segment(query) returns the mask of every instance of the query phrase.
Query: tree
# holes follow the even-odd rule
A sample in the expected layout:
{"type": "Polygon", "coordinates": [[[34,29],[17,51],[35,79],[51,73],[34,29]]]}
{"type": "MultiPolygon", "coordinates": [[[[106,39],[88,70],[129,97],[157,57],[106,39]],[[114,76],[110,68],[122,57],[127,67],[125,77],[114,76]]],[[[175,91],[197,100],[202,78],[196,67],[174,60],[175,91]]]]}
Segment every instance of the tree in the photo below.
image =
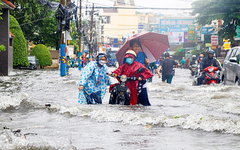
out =
{"type": "Polygon", "coordinates": [[[74,22],[71,23],[71,28],[72,30],[70,34],[72,39],[70,42],[70,45],[74,45],[74,53],[77,54],[77,50],[79,47],[79,33],[77,32],[76,23],[74,22]]]}
{"type": "Polygon", "coordinates": [[[25,66],[29,66],[28,55],[28,51],[26,39],[24,38],[23,33],[20,27],[18,22],[17,21],[14,17],[10,15],[10,30],[15,36],[15,38],[13,40],[13,65],[14,67],[25,66]]]}
{"type": "MultiPolygon", "coordinates": [[[[58,31],[57,24],[57,22],[54,14],[55,12],[44,6],[40,4],[35,0],[14,0],[10,1],[17,7],[15,9],[10,11],[11,15],[13,15],[18,21],[23,31],[25,37],[28,41],[32,41],[37,44],[39,44],[39,43],[54,47],[59,47],[60,35],[58,31]]],[[[58,3],[61,0],[57,0],[58,3]]],[[[57,1],[55,0],[49,0],[52,1],[57,1]]]]}
{"type": "Polygon", "coordinates": [[[178,50],[172,55],[177,56],[181,56],[185,55],[185,48],[184,50],[182,46],[181,48],[176,49],[178,50]]]}
{"type": "Polygon", "coordinates": [[[240,17],[239,13],[240,11],[239,9],[240,5],[239,0],[200,0],[193,2],[192,5],[193,10],[192,15],[199,15],[196,17],[198,24],[203,25],[210,24],[212,20],[219,19],[223,19],[224,21],[223,28],[219,33],[223,38],[227,38],[234,42],[233,38],[236,34],[235,30],[237,25],[240,25],[240,17]]]}
{"type": "Polygon", "coordinates": [[[32,55],[36,56],[39,61],[39,64],[40,68],[44,68],[44,66],[51,66],[52,64],[52,59],[51,54],[47,47],[46,46],[42,44],[39,44],[35,46],[30,54],[31,55],[32,55]]]}
{"type": "MultiPolygon", "coordinates": [[[[55,18],[54,16],[50,18],[45,18],[42,23],[43,27],[40,27],[40,31],[39,36],[43,37],[42,38],[42,42],[41,43],[45,44],[47,46],[54,47],[52,46],[56,47],[57,50],[59,50],[60,44],[60,36],[61,38],[60,30],[58,28],[56,16],[55,18]]],[[[48,12],[51,13],[53,16],[55,12],[48,12]]]]}

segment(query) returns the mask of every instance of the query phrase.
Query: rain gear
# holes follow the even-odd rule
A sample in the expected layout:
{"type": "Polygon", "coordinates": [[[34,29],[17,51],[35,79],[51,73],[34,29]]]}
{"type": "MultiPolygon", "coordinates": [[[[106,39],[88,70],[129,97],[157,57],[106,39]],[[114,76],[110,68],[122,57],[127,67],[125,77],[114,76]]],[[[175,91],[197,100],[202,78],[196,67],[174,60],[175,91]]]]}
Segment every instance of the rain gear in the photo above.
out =
{"type": "MultiPolygon", "coordinates": [[[[91,61],[91,62],[87,64],[87,65],[84,69],[80,77],[80,80],[79,85],[83,85],[84,87],[84,89],[83,90],[79,92],[79,103],[82,104],[86,104],[87,102],[86,98],[91,98],[91,100],[94,95],[99,95],[100,93],[101,99],[103,99],[106,93],[107,85],[111,85],[109,76],[107,74],[107,69],[106,65],[104,65],[101,67],[98,65],[96,61],[91,61]],[[98,94],[93,94],[93,93],[97,93],[98,94]]],[[[93,103],[95,103],[93,99],[93,103]]]]}
{"type": "MultiPolygon", "coordinates": [[[[148,69],[142,64],[136,61],[134,61],[133,64],[130,65],[126,63],[126,62],[113,72],[114,73],[119,75],[123,75],[123,74],[127,76],[127,77],[131,77],[135,75],[136,77],[140,77],[140,76],[145,80],[153,76],[152,72],[148,69]],[[145,68],[145,71],[142,73],[137,73],[137,72],[139,68],[145,68]]],[[[138,101],[138,91],[137,89],[139,81],[137,80],[135,81],[127,81],[126,84],[128,85],[129,89],[131,92],[131,100],[130,105],[136,105],[138,101]]]]}

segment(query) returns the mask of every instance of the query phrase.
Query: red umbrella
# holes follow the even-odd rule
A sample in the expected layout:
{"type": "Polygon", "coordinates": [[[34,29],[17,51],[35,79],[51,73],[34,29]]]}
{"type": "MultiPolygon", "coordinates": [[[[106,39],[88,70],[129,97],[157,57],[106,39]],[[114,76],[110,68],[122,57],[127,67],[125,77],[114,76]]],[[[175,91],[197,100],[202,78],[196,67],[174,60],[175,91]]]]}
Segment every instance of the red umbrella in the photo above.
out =
{"type": "Polygon", "coordinates": [[[163,34],[160,34],[152,32],[143,32],[139,34],[137,34],[129,38],[126,43],[124,43],[117,52],[116,55],[117,60],[120,65],[123,63],[124,56],[127,50],[130,50],[130,41],[134,39],[139,39],[141,43],[141,50],[139,51],[143,51],[146,54],[148,58],[150,63],[155,61],[159,59],[166,50],[170,47],[169,45],[168,36],[163,34]]]}

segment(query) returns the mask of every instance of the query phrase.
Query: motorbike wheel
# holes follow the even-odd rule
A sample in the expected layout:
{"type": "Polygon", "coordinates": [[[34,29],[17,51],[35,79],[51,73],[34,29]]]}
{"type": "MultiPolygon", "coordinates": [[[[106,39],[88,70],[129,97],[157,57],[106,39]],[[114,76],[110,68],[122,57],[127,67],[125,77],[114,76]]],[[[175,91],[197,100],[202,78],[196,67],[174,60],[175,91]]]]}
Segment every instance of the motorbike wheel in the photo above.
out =
{"type": "Polygon", "coordinates": [[[192,71],[191,75],[194,76],[195,73],[192,71]]]}

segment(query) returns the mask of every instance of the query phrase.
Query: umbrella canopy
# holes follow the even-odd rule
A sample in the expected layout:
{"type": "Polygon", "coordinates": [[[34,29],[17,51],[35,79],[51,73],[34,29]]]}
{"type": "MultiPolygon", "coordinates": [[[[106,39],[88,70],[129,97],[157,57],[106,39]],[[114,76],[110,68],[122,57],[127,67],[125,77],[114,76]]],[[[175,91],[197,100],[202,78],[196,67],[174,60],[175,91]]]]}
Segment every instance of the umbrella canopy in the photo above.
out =
{"type": "Polygon", "coordinates": [[[169,44],[168,37],[167,35],[150,32],[143,32],[139,34],[137,34],[129,38],[125,44],[120,47],[116,54],[117,60],[120,65],[123,63],[124,56],[127,50],[130,50],[130,41],[134,39],[139,39],[141,43],[141,47],[140,51],[142,51],[146,54],[148,58],[150,63],[155,61],[159,59],[166,50],[170,47],[169,44]]]}

